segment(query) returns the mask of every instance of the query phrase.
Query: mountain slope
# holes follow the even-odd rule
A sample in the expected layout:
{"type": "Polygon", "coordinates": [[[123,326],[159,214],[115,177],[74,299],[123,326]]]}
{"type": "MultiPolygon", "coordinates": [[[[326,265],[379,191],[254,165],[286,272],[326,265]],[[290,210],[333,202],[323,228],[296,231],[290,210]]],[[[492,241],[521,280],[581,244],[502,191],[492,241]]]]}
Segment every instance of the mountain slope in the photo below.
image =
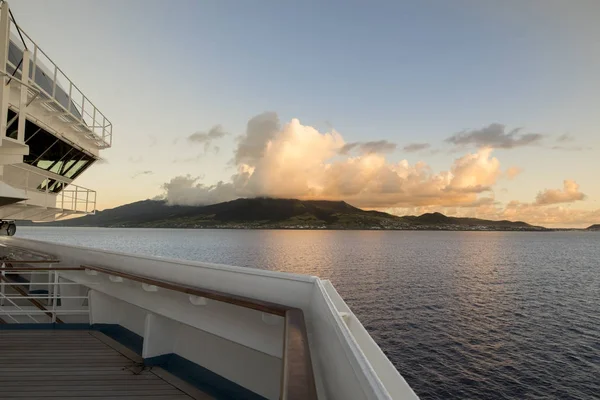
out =
{"type": "Polygon", "coordinates": [[[107,227],[152,227],[175,228],[256,228],[383,229],[425,229],[448,230],[545,230],[545,228],[532,226],[524,222],[492,221],[469,218],[448,217],[439,213],[400,217],[377,211],[366,211],[352,206],[342,201],[327,201],[261,198],[235,200],[206,206],[168,206],[165,201],[145,200],[98,212],[93,215],[45,224],[54,226],[107,227]]]}
{"type": "Polygon", "coordinates": [[[590,226],[585,230],[592,231],[600,231],[600,224],[595,224],[590,226]]]}

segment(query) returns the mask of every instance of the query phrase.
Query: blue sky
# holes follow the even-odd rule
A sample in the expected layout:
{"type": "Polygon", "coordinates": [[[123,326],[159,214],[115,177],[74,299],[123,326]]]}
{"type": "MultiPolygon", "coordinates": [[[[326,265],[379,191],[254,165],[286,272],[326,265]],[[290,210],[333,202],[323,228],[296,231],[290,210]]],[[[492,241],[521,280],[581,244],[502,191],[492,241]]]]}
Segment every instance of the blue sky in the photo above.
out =
{"type": "Polygon", "coordinates": [[[477,149],[452,147],[445,139],[463,130],[478,130],[495,122],[546,136],[536,145],[493,150],[503,169],[514,166],[524,171],[515,178],[493,181],[493,195],[499,208],[511,201],[533,202],[540,191],[563,188],[563,180],[575,180],[586,199],[560,203],[560,207],[594,210],[600,208],[597,180],[600,116],[600,23],[600,2],[592,0],[454,1],[337,2],[245,1],[52,1],[21,0],[10,3],[18,22],[114,123],[114,147],[103,154],[108,163],[95,166],[79,179],[83,185],[99,189],[100,209],[161,194],[161,185],[180,175],[201,176],[204,183],[228,182],[237,169],[230,162],[249,119],[265,111],[276,111],[283,124],[295,118],[323,133],[336,129],[347,143],[384,140],[397,144],[397,150],[384,156],[390,164],[406,159],[412,165],[422,160],[436,173],[448,170],[456,159],[477,149]],[[207,131],[218,123],[229,133],[218,141],[219,152],[207,151],[185,139],[194,132],[207,131]],[[436,152],[406,153],[401,148],[412,142],[429,143],[436,152]],[[567,146],[584,150],[552,150],[563,133],[575,138],[567,146]]]}

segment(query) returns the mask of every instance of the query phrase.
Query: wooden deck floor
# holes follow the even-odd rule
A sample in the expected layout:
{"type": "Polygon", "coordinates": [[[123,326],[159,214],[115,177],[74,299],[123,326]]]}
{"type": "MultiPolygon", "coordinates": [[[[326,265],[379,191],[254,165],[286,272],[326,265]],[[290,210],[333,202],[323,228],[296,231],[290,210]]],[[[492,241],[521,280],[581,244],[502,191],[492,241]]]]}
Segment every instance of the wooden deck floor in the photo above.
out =
{"type": "Polygon", "coordinates": [[[87,399],[102,400],[107,399],[124,400],[147,399],[156,400],[213,399],[158,367],[144,368],[140,357],[106,336],[96,331],[72,330],[0,330],[0,398],[4,400],[43,399],[87,399]]]}

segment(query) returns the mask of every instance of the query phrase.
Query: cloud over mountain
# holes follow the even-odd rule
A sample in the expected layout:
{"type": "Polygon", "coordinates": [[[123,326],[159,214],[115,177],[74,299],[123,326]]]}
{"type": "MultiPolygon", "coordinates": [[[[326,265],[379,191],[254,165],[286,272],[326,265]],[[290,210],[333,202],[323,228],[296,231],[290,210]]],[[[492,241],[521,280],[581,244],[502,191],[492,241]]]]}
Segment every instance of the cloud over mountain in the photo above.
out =
{"type": "Polygon", "coordinates": [[[422,162],[411,165],[405,160],[395,163],[389,162],[381,152],[392,150],[395,145],[385,141],[352,143],[349,147],[337,131],[323,133],[312,127],[303,125],[295,118],[282,126],[276,113],[263,113],[251,119],[247,125],[246,132],[238,138],[232,162],[237,170],[228,182],[220,182],[215,185],[204,185],[192,176],[179,176],[164,185],[167,199],[172,204],[207,204],[242,197],[266,196],[284,198],[315,199],[343,199],[361,207],[381,207],[422,205],[467,206],[475,204],[480,193],[488,191],[501,174],[499,161],[491,155],[492,149],[483,149],[456,159],[448,171],[434,173],[428,165],[422,162]],[[357,155],[343,154],[343,148],[359,150],[357,155]]]}

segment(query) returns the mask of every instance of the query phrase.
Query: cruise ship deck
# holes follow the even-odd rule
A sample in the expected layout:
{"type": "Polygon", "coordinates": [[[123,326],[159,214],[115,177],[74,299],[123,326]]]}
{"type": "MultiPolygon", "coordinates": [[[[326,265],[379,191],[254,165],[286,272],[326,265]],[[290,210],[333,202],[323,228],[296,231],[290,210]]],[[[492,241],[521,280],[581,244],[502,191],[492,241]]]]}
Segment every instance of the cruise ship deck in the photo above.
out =
{"type": "Polygon", "coordinates": [[[159,367],[145,367],[140,356],[114,340],[100,332],[86,329],[74,330],[60,329],[42,330],[17,329],[19,330],[0,330],[0,384],[1,398],[5,400],[28,399],[94,399],[98,400],[111,399],[133,400],[137,399],[170,400],[199,399],[206,400],[214,398],[178,378],[159,367]]]}

